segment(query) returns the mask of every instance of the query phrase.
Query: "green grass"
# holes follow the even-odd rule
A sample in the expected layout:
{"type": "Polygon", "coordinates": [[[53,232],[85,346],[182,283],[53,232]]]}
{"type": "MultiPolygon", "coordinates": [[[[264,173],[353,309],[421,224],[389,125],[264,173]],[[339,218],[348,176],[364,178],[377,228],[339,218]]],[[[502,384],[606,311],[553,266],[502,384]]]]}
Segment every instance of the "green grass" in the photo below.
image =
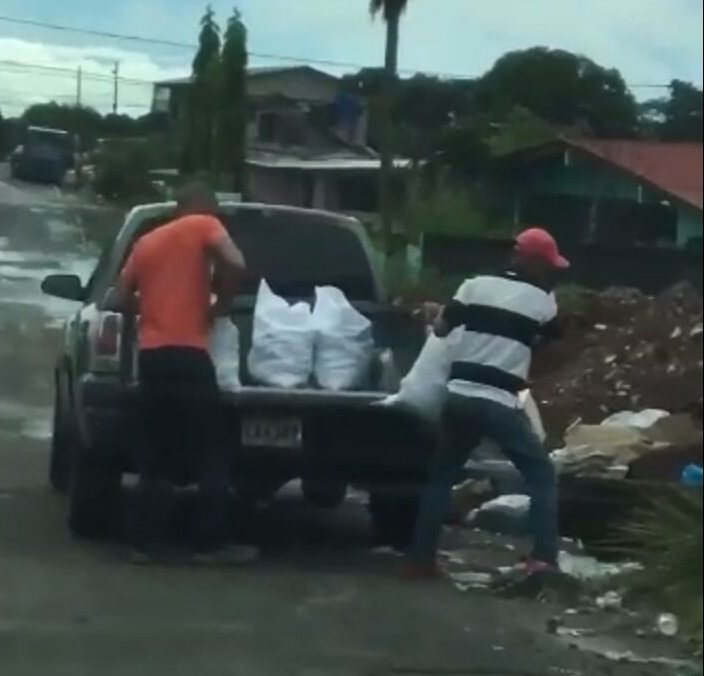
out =
{"type": "Polygon", "coordinates": [[[622,536],[624,544],[621,549],[629,556],[642,562],[644,570],[633,577],[633,595],[641,599],[658,612],[672,612],[678,617],[684,634],[702,642],[702,578],[703,574],[702,541],[702,491],[673,488],[669,490],[659,490],[657,498],[651,497],[645,505],[636,511],[628,524],[624,527],[622,536]]]}

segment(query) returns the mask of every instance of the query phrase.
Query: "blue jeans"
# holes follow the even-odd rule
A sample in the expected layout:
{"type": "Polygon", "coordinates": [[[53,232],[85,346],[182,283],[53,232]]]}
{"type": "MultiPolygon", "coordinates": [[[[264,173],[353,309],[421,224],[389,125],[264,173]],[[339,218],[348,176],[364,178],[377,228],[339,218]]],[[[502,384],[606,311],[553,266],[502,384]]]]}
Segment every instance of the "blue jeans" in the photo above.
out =
{"type": "Polygon", "coordinates": [[[555,471],[546,449],[533,430],[527,417],[523,412],[486,399],[465,397],[451,393],[445,406],[440,444],[431,467],[427,486],[422,497],[414,544],[410,554],[411,561],[420,564],[434,563],[443,523],[449,510],[452,488],[471,453],[485,437],[494,440],[522,475],[531,499],[529,522],[534,542],[533,557],[550,564],[557,563],[558,539],[557,479],[555,471]]]}

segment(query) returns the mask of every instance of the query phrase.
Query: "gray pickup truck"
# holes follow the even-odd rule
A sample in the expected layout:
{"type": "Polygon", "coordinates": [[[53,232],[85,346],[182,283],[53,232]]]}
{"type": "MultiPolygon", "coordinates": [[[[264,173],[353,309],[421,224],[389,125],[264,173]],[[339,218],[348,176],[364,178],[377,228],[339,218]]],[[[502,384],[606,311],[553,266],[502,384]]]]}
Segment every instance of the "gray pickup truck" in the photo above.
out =
{"type": "MultiPolygon", "coordinates": [[[[376,542],[402,546],[408,542],[416,513],[418,492],[425,476],[433,439],[422,422],[407,412],[376,405],[409,369],[423,342],[423,327],[404,312],[388,304],[365,231],[356,220],[332,213],[266,205],[223,203],[220,218],[247,258],[249,275],[231,313],[241,335],[241,391],[221,394],[222,413],[227,425],[227,440],[232,450],[231,481],[238,496],[249,501],[268,501],[287,481],[301,479],[305,500],[330,509],[343,500],[348,486],[370,492],[369,506],[376,542]],[[281,390],[257,385],[246,371],[246,357],[250,346],[256,289],[264,277],[276,293],[291,300],[312,299],[316,284],[340,287],[354,306],[372,320],[377,356],[363,391],[333,392],[314,389],[281,390]]],[[[76,314],[67,320],[55,372],[56,393],[50,475],[52,486],[69,492],[69,527],[76,536],[95,537],[111,532],[120,513],[121,475],[135,471],[135,455],[143,441],[133,418],[137,378],[134,322],[121,314],[106,311],[101,307],[136,239],[167,221],[173,213],[173,204],[153,204],[132,209],[113,243],[105,249],[87,285],[73,275],[51,275],[41,285],[45,293],[82,303],[76,314]]],[[[178,486],[191,484],[194,478],[175,466],[171,478],[178,486]]]]}

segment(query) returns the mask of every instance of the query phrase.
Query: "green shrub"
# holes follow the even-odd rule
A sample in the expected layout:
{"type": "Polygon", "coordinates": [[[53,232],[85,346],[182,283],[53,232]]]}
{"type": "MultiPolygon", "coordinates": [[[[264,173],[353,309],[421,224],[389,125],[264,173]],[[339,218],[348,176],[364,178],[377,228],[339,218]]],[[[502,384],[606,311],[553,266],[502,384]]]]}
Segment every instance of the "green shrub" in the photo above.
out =
{"type": "Polygon", "coordinates": [[[497,238],[509,236],[513,233],[513,226],[510,222],[491,217],[478,196],[472,191],[447,185],[442,185],[426,193],[422,192],[409,203],[405,221],[410,237],[424,233],[438,233],[471,236],[483,236],[497,238]]]}
{"type": "Polygon", "coordinates": [[[145,201],[151,201],[159,198],[158,192],[150,179],[148,154],[142,144],[131,142],[112,145],[101,154],[96,165],[94,188],[99,195],[113,202],[123,204],[133,204],[145,201]]]}

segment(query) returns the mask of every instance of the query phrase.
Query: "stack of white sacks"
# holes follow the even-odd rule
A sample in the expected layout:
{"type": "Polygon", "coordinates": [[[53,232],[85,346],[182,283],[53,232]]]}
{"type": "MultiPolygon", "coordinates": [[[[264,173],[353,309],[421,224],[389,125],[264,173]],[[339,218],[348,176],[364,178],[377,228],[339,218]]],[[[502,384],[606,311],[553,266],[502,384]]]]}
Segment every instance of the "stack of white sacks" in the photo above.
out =
{"type": "MultiPolygon", "coordinates": [[[[331,391],[353,390],[363,387],[369,376],[374,350],[371,322],[354,308],[339,289],[332,287],[316,287],[314,308],[304,302],[290,304],[272,291],[266,281],[261,281],[255,307],[251,350],[248,356],[247,364],[250,376],[258,383],[264,386],[287,389],[304,388],[313,385],[331,391]]],[[[234,391],[239,388],[239,336],[236,328],[228,318],[217,321],[211,334],[211,355],[215,364],[220,388],[225,391],[234,391]]]]}

